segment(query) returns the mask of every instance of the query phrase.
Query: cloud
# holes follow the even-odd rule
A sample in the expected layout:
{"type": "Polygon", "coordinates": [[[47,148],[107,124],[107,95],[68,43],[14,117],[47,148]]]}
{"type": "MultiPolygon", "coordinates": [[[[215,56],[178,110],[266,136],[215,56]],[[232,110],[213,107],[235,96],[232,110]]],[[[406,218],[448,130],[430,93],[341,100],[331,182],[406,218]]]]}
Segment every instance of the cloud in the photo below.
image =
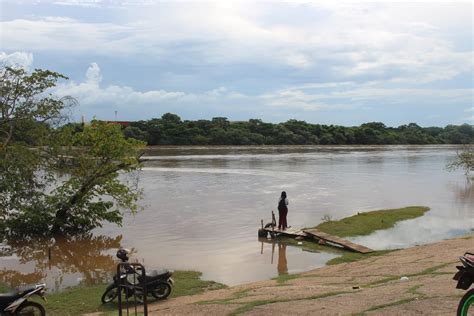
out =
{"type": "Polygon", "coordinates": [[[59,96],[71,96],[75,98],[80,105],[79,111],[88,114],[88,116],[97,115],[98,118],[108,118],[107,115],[111,113],[113,109],[119,109],[129,117],[149,119],[152,116],[169,111],[194,110],[204,107],[209,108],[225,107],[227,103],[230,107],[235,102],[242,102],[247,96],[221,87],[199,93],[192,93],[180,91],[169,91],[162,89],[143,91],[139,91],[129,86],[113,85],[102,86],[102,76],[100,68],[96,62],[90,64],[86,72],[86,80],[83,82],[70,82],[59,84],[55,89],[54,93],[59,96]]]}
{"type": "Polygon", "coordinates": [[[472,71],[472,50],[457,50],[452,37],[444,35],[465,27],[464,33],[468,36],[469,19],[446,19],[439,10],[445,7],[454,14],[465,17],[463,5],[451,6],[429,5],[434,18],[427,14],[426,5],[399,4],[398,6],[366,3],[333,4],[326,2],[301,4],[297,3],[209,2],[162,3],[155,1],[145,1],[149,6],[134,6],[125,1],[75,1],[61,1],[73,5],[99,6],[118,5],[127,7],[126,14],[106,22],[87,21],[58,16],[8,20],[1,22],[1,27],[5,30],[3,41],[5,46],[12,50],[66,51],[70,53],[84,53],[92,51],[103,56],[139,56],[150,61],[166,61],[197,65],[257,64],[266,67],[288,67],[288,72],[305,73],[324,73],[337,79],[362,81],[381,80],[391,82],[417,84],[451,79],[463,73],[472,71]]]}
{"type": "Polygon", "coordinates": [[[0,64],[3,65],[13,67],[20,67],[25,69],[28,70],[29,68],[33,63],[33,54],[28,52],[15,52],[8,54],[4,52],[0,52],[0,64]]]}
{"type": "Polygon", "coordinates": [[[306,110],[349,109],[363,108],[368,104],[378,103],[377,107],[382,107],[395,106],[409,104],[415,104],[419,107],[428,107],[436,105],[442,105],[446,107],[452,104],[471,102],[474,89],[443,89],[421,88],[390,88],[384,87],[377,83],[359,84],[352,82],[333,82],[335,83],[315,84],[306,84],[287,88],[268,93],[262,96],[267,105],[275,107],[287,107],[298,108],[306,110]]]}
{"type": "Polygon", "coordinates": [[[86,73],[87,83],[98,86],[101,81],[102,81],[102,77],[100,73],[100,69],[97,63],[93,62],[95,63],[91,63],[90,67],[87,69],[86,73]]]}
{"type": "Polygon", "coordinates": [[[172,99],[177,100],[186,96],[185,92],[170,92],[163,90],[154,90],[143,92],[137,91],[130,87],[126,86],[111,85],[104,87],[100,85],[102,78],[99,65],[94,62],[89,67],[86,72],[86,81],[82,83],[77,83],[73,81],[65,84],[59,84],[55,92],[59,95],[63,96],[67,95],[72,96],[78,100],[80,104],[88,106],[91,105],[135,105],[159,103],[164,100],[168,100],[172,99]]]}
{"type": "Polygon", "coordinates": [[[10,0],[8,8],[18,6],[18,10],[6,12],[0,24],[2,31],[2,59],[21,60],[23,64],[31,66],[34,58],[58,68],[67,74],[82,72],[83,62],[98,61],[89,66],[84,80],[77,77],[57,88],[58,93],[76,96],[87,113],[106,114],[118,108],[132,118],[148,118],[164,111],[187,113],[191,117],[221,116],[275,118],[279,120],[294,117],[334,120],[346,116],[345,122],[378,119],[398,122],[413,114],[410,120],[441,124],[471,115],[464,110],[472,104],[472,5],[468,3],[374,3],[322,1],[260,2],[238,1],[205,2],[197,1],[174,2],[147,0],[40,0],[34,5],[10,0]],[[111,73],[102,73],[99,64],[105,69],[114,69],[111,73]],[[47,12],[47,16],[39,16],[37,12],[47,12]],[[439,117],[428,122],[427,117],[439,117]]]}
{"type": "MultiPolygon", "coordinates": [[[[463,120],[470,122],[474,122],[474,115],[473,115],[469,117],[467,117],[463,120]]],[[[474,106],[472,106],[472,107],[465,110],[467,112],[474,112],[474,106]]]]}
{"type": "Polygon", "coordinates": [[[128,86],[120,85],[103,85],[101,70],[98,63],[92,62],[86,72],[86,80],[82,82],[69,82],[58,85],[55,93],[60,96],[72,96],[78,100],[82,107],[82,111],[90,115],[102,116],[112,112],[112,109],[120,109],[120,112],[135,118],[146,119],[168,111],[181,113],[206,111],[218,116],[226,115],[230,116],[245,113],[247,118],[256,115],[265,115],[282,110],[288,110],[291,116],[296,116],[300,113],[327,111],[342,111],[365,110],[369,107],[374,108],[378,107],[395,108],[401,105],[410,104],[420,108],[438,105],[445,107],[455,104],[468,102],[472,99],[473,89],[389,88],[382,87],[375,83],[361,85],[354,82],[330,82],[322,84],[309,83],[277,90],[273,90],[263,94],[251,95],[229,89],[221,86],[210,90],[200,92],[174,91],[159,89],[140,91],[128,86]]]}
{"type": "Polygon", "coordinates": [[[36,51],[59,52],[71,54],[75,54],[94,51],[104,54],[123,51],[117,43],[130,28],[112,23],[87,23],[72,18],[59,16],[54,17],[48,16],[38,18],[6,20],[0,22],[0,27],[4,30],[2,33],[2,46],[10,50],[20,50],[27,49],[31,51],[36,51]]]}

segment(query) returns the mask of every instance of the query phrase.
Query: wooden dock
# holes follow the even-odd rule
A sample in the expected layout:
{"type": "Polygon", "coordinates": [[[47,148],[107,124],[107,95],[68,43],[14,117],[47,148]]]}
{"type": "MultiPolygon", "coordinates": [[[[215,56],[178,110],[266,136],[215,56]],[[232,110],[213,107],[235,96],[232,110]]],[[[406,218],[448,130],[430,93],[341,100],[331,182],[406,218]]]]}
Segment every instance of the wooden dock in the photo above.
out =
{"type": "Polygon", "coordinates": [[[326,243],[331,244],[356,252],[363,253],[363,254],[373,252],[374,250],[361,245],[356,244],[352,242],[339,237],[328,234],[315,229],[308,229],[306,230],[290,228],[285,230],[280,230],[272,227],[264,228],[264,230],[271,234],[285,235],[285,236],[293,238],[297,238],[298,237],[308,239],[317,240],[317,241],[321,240],[326,243]]]}
{"type": "Polygon", "coordinates": [[[304,230],[304,233],[316,239],[342,246],[344,248],[353,251],[365,254],[365,253],[369,253],[375,251],[371,249],[366,247],[341,238],[337,236],[333,236],[318,230],[314,229],[310,229],[308,230],[304,230]]]}

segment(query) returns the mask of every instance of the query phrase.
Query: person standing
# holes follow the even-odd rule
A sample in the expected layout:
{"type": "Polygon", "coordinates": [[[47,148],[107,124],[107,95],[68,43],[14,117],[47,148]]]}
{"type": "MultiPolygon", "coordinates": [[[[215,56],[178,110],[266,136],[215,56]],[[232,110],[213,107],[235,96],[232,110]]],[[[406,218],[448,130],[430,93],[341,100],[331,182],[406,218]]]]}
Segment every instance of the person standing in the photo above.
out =
{"type": "Polygon", "coordinates": [[[278,202],[279,220],[278,229],[282,229],[284,230],[288,227],[287,222],[288,206],[289,202],[285,191],[283,191],[280,198],[278,202]]]}

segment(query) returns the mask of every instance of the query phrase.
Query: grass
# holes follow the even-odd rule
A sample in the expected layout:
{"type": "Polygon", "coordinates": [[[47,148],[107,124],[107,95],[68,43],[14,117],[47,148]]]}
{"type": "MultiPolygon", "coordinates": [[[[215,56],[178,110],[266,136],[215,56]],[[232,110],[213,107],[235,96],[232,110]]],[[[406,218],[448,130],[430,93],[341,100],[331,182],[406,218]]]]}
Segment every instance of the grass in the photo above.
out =
{"type": "Polygon", "coordinates": [[[352,262],[365,259],[372,257],[384,255],[391,252],[396,250],[382,250],[380,251],[376,251],[369,253],[364,254],[346,251],[344,251],[342,256],[334,258],[330,260],[325,264],[329,265],[334,265],[336,264],[352,262]]]}
{"type": "Polygon", "coordinates": [[[362,213],[336,221],[329,220],[331,221],[324,222],[315,227],[317,229],[324,232],[341,237],[363,236],[368,235],[377,230],[392,228],[399,221],[411,219],[419,217],[429,210],[429,207],[417,206],[410,206],[404,208],[373,211],[362,213]]]}
{"type": "MultiPolygon", "coordinates": [[[[293,301],[313,300],[352,292],[342,291],[340,292],[331,292],[304,298],[296,299],[280,299],[258,300],[245,303],[229,314],[228,316],[233,316],[250,311],[256,307],[269,304],[293,301]]],[[[418,291],[423,285],[419,284],[409,288],[406,292],[416,297],[403,299],[385,304],[373,306],[362,312],[354,314],[352,315],[365,315],[366,312],[374,311],[388,307],[405,304],[416,300],[425,298],[425,294],[418,291]]],[[[410,278],[417,276],[439,274],[438,270],[450,264],[451,263],[446,263],[433,266],[425,269],[419,272],[406,275],[410,278]]],[[[364,285],[363,287],[371,287],[381,285],[395,280],[399,280],[401,276],[388,276],[384,278],[364,285]]],[[[296,274],[292,275],[287,275],[275,278],[279,284],[295,278],[307,277],[303,275],[296,274]]],[[[235,304],[235,302],[231,302],[236,298],[232,298],[218,303],[229,304],[235,304]]],[[[215,302],[206,302],[209,303],[217,303],[215,302]]]]}
{"type": "Polygon", "coordinates": [[[259,300],[253,301],[246,303],[239,307],[235,310],[226,316],[235,316],[249,311],[259,306],[277,303],[281,303],[293,301],[297,301],[314,300],[342,294],[346,294],[351,292],[343,291],[338,291],[336,292],[331,292],[312,296],[303,298],[291,299],[279,299],[259,300]]]}
{"type": "Polygon", "coordinates": [[[302,276],[299,274],[283,274],[271,279],[277,281],[277,284],[281,285],[290,280],[299,278],[302,276]]]}
{"type": "Polygon", "coordinates": [[[380,305],[374,306],[366,310],[364,313],[367,312],[373,311],[389,307],[405,304],[413,301],[417,299],[415,298],[406,298],[408,299],[403,299],[389,303],[380,305]]]}
{"type": "MultiPolygon", "coordinates": [[[[63,316],[74,315],[79,315],[84,313],[101,312],[110,312],[117,311],[117,304],[108,304],[102,305],[100,299],[107,285],[102,283],[101,285],[81,286],[72,287],[62,292],[47,295],[47,303],[40,301],[45,308],[48,315],[59,315],[63,316]]],[[[200,279],[202,273],[193,271],[174,271],[173,278],[176,282],[170,297],[174,297],[197,294],[209,290],[219,289],[227,286],[211,281],[205,281],[200,279]]],[[[0,283],[0,292],[7,292],[10,287],[0,283]]],[[[151,299],[150,303],[155,300],[151,299]]]]}
{"type": "Polygon", "coordinates": [[[251,289],[244,289],[246,290],[239,291],[235,293],[229,298],[221,299],[209,300],[199,301],[194,303],[198,305],[216,304],[220,304],[224,305],[229,304],[235,304],[230,301],[232,301],[245,297],[247,297],[249,292],[253,290],[251,289]]]}
{"type": "MultiPolygon", "coordinates": [[[[430,276],[446,274],[450,274],[452,273],[441,272],[436,271],[440,269],[441,269],[453,263],[444,263],[427,268],[419,272],[404,275],[405,276],[409,278],[411,278],[419,276],[430,276]]],[[[403,275],[388,275],[390,276],[388,276],[384,278],[364,285],[364,287],[372,287],[384,284],[395,280],[399,280],[403,275]]],[[[420,286],[417,286],[419,287],[409,289],[410,294],[411,292],[413,295],[420,286]]]]}
{"type": "Polygon", "coordinates": [[[425,294],[417,291],[417,290],[423,286],[423,284],[419,284],[414,286],[410,288],[409,288],[407,292],[419,298],[421,298],[425,296],[425,294]]]}
{"type": "Polygon", "coordinates": [[[0,283],[0,293],[5,293],[10,291],[10,287],[7,285],[1,282],[0,283]]]}

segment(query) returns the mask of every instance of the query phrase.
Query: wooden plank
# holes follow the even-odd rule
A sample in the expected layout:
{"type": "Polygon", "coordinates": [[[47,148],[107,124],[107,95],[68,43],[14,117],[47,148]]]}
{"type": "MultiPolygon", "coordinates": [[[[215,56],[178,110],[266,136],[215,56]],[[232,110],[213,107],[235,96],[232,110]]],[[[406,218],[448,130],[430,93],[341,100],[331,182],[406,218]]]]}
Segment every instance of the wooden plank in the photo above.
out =
{"type": "Polygon", "coordinates": [[[303,232],[314,237],[318,239],[321,239],[325,241],[339,245],[347,249],[358,252],[363,253],[369,253],[375,251],[371,249],[361,245],[359,245],[349,241],[336,236],[330,235],[321,231],[314,229],[310,229],[308,230],[304,230],[303,232]]]}
{"type": "Polygon", "coordinates": [[[274,227],[263,228],[268,232],[274,234],[279,234],[294,238],[297,237],[310,237],[323,240],[326,242],[331,243],[350,250],[361,253],[369,253],[375,251],[371,249],[336,236],[331,235],[315,229],[302,230],[300,229],[290,228],[285,230],[281,230],[274,227]]]}

